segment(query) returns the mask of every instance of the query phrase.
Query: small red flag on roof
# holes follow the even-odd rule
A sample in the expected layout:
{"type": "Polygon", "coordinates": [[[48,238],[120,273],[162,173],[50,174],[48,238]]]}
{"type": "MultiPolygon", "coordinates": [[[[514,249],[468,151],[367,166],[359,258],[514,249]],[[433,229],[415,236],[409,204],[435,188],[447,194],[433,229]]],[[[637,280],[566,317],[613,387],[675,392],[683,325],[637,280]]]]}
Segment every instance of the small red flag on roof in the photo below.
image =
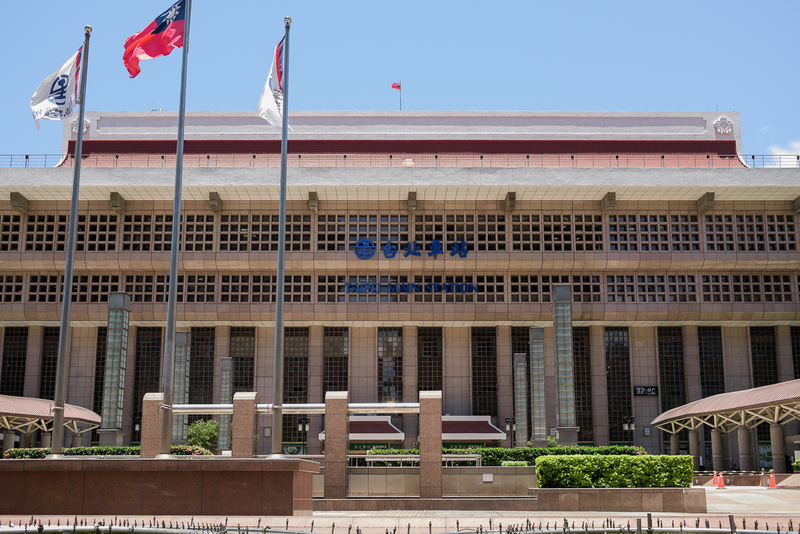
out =
{"type": "Polygon", "coordinates": [[[393,89],[401,90],[401,84],[399,83],[393,83],[392,86],[393,89]]]}

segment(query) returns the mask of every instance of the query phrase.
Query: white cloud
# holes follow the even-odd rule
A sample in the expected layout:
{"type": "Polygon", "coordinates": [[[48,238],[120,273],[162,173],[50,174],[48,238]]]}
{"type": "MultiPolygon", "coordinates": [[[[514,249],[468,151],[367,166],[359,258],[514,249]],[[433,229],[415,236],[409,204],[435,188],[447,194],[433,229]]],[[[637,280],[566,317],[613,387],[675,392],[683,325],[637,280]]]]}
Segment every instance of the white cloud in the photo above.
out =
{"type": "Polygon", "coordinates": [[[800,154],[800,140],[789,142],[788,147],[776,146],[770,146],[768,149],[771,155],[795,155],[800,154]]]}
{"type": "Polygon", "coordinates": [[[773,127],[771,126],[765,126],[760,129],[760,134],[763,135],[764,135],[773,129],[773,127]]]}

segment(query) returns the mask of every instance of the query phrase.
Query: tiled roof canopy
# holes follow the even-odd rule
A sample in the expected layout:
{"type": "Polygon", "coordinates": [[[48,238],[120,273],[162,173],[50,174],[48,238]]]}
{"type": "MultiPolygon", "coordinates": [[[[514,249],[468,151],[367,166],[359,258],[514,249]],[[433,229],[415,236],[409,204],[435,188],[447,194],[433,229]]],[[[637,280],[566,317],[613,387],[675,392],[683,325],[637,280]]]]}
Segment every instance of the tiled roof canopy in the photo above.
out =
{"type": "Polygon", "coordinates": [[[704,424],[727,433],[741,426],[752,428],[762,423],[782,424],[795,419],[800,419],[800,379],[751,389],[720,394],[683,405],[663,413],[653,420],[652,424],[673,435],[683,429],[695,430],[704,424]]]}
{"type": "MultiPolygon", "coordinates": [[[[0,428],[20,431],[27,434],[37,430],[48,431],[52,430],[53,415],[52,410],[53,401],[45,399],[0,395],[0,428]]],[[[65,426],[75,433],[83,433],[99,426],[101,422],[101,417],[89,409],[65,403],[64,410],[65,426]],[[77,424],[87,424],[90,428],[78,429],[77,424]]]]}

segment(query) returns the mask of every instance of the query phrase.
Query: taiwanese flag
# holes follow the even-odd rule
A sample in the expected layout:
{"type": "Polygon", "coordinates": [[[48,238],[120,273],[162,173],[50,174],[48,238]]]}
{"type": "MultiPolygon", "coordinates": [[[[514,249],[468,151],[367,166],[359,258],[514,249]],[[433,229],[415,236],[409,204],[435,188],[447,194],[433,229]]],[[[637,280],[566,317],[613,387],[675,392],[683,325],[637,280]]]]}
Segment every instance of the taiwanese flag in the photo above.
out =
{"type": "Polygon", "coordinates": [[[123,61],[132,79],[140,73],[139,61],[151,59],[162,56],[169,55],[174,48],[179,48],[183,46],[186,5],[185,0],[178,0],[173,6],[160,15],[143,30],[133,35],[126,40],[123,61]]]}
{"type": "Polygon", "coordinates": [[[401,90],[401,84],[399,83],[393,83],[392,86],[393,89],[401,90]]]}

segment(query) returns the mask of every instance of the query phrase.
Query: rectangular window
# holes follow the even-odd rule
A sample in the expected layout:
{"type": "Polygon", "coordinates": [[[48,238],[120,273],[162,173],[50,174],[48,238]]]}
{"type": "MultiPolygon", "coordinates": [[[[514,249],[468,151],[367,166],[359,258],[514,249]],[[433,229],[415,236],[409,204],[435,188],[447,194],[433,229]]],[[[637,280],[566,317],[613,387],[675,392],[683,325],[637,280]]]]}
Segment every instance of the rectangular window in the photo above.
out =
{"type": "MultiPolygon", "coordinates": [[[[682,405],[686,403],[682,331],[681,327],[657,327],[661,399],[661,411],[663,412],[682,405]]],[[[688,440],[688,433],[683,429],[679,434],[681,442],[688,440]]]]}
{"type": "Polygon", "coordinates": [[[472,387],[473,415],[484,415],[497,416],[497,364],[496,341],[496,329],[492,327],[472,327],[472,387]]]}
{"type": "Polygon", "coordinates": [[[800,378],[800,327],[792,326],[790,332],[791,330],[791,340],[793,360],[793,364],[794,378],[796,379],[800,378]]]}
{"type": "Polygon", "coordinates": [[[701,392],[702,398],[720,394],[725,392],[724,373],[721,327],[715,326],[700,326],[698,329],[698,342],[700,366],[701,392]]]}
{"type": "Polygon", "coordinates": [[[593,420],[591,374],[591,361],[589,327],[572,327],[573,363],[576,423],[579,428],[578,437],[578,442],[593,442],[593,420]]]}
{"type": "MultiPolygon", "coordinates": [[[[92,410],[98,414],[102,414],[106,364],[106,351],[107,347],[108,331],[107,327],[98,327],[96,348],[95,372],[92,410]]],[[[97,429],[92,429],[92,442],[98,441],[99,437],[97,433],[97,429]]]]}
{"type": "Polygon", "coordinates": [[[145,393],[160,392],[161,349],[162,345],[162,332],[160,327],[138,327],[136,333],[136,354],[134,382],[133,429],[131,435],[132,442],[139,442],[141,438],[141,421],[143,405],[143,397],[145,393]],[[135,428],[139,424],[139,431],[135,428]]]}
{"type": "Polygon", "coordinates": [[[51,400],[55,399],[56,376],[59,342],[60,327],[44,327],[40,375],[39,398],[51,400]]]}
{"type": "MultiPolygon", "coordinates": [[[[308,402],[308,368],[309,334],[308,328],[300,327],[289,327],[284,329],[284,389],[283,402],[288,403],[304,404],[308,402]]],[[[283,419],[283,428],[282,443],[300,443],[304,441],[305,434],[298,429],[299,420],[302,416],[298,414],[284,414],[283,419]]]]}
{"type": "Polygon", "coordinates": [[[378,402],[402,402],[403,398],[403,349],[402,328],[378,328],[378,402]]]}
{"type": "Polygon", "coordinates": [[[623,429],[623,418],[633,416],[632,405],[632,388],[631,383],[629,333],[627,327],[605,327],[605,341],[608,405],[609,439],[611,443],[631,443],[631,433],[623,429]]]}
{"type": "MultiPolygon", "coordinates": [[[[189,370],[189,404],[208,404],[213,403],[215,331],[215,327],[197,327],[191,329],[190,365],[189,370]]],[[[188,425],[199,419],[208,419],[212,417],[195,415],[188,418],[188,425]]]]}
{"type": "Polygon", "coordinates": [[[325,327],[324,331],[323,350],[324,367],[323,372],[323,397],[329,391],[347,391],[348,387],[349,346],[348,327],[325,327]]]}
{"type": "Polygon", "coordinates": [[[443,335],[441,327],[419,327],[417,334],[417,363],[418,391],[443,391],[443,335]]]}
{"type": "Polygon", "coordinates": [[[230,352],[233,367],[232,380],[233,392],[255,392],[254,379],[255,337],[255,327],[231,327],[230,334],[230,352]]]}
{"type": "Polygon", "coordinates": [[[768,385],[778,383],[777,361],[777,356],[774,327],[750,327],[750,333],[751,349],[753,372],[753,387],[759,387],[768,385]]]}
{"type": "Polygon", "coordinates": [[[24,396],[24,383],[26,366],[28,331],[28,327],[6,327],[4,334],[3,354],[2,365],[2,374],[0,374],[0,394],[15,396],[24,396]]]}

